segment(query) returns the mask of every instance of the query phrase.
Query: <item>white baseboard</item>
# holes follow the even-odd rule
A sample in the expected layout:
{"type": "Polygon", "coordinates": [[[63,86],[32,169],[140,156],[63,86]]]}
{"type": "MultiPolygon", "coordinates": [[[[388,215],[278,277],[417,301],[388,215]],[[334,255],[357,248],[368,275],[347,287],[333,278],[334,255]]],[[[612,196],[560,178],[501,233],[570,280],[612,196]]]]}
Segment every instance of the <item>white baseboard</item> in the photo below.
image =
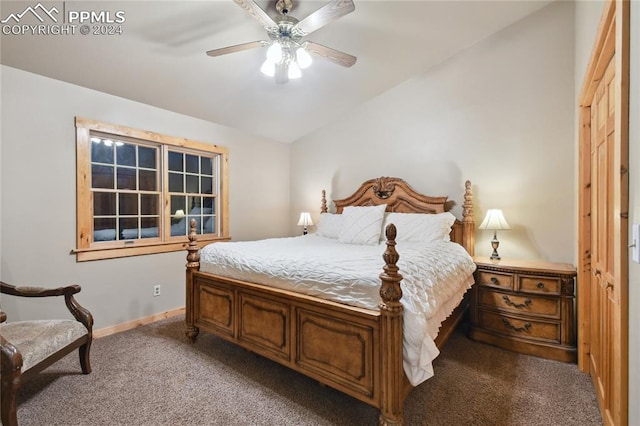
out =
{"type": "Polygon", "coordinates": [[[172,317],[185,314],[185,307],[181,307],[157,314],[123,323],[93,331],[93,338],[95,339],[129,330],[161,320],[172,317]]]}

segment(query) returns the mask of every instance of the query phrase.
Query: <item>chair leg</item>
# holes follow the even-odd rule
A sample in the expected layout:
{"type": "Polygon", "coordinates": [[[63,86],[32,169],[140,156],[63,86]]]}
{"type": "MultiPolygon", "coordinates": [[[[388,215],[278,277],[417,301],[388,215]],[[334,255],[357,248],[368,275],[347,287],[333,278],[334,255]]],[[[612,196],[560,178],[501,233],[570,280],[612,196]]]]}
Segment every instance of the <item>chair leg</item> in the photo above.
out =
{"type": "Polygon", "coordinates": [[[21,376],[21,370],[15,370],[9,372],[3,371],[1,379],[1,393],[0,397],[1,411],[1,419],[4,426],[18,426],[17,415],[17,396],[20,388],[21,376]]]}
{"type": "Polygon", "coordinates": [[[90,353],[91,340],[90,340],[79,348],[79,358],[83,374],[87,374],[91,373],[90,353]]]}

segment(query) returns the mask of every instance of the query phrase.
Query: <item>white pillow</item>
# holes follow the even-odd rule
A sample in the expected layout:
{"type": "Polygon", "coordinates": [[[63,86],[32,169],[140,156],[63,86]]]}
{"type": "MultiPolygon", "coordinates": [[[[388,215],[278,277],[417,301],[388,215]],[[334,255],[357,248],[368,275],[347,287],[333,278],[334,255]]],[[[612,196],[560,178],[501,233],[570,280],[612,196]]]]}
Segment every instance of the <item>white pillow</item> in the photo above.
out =
{"type": "Polygon", "coordinates": [[[450,241],[450,236],[451,228],[456,219],[455,216],[448,212],[434,214],[406,213],[385,213],[382,231],[381,235],[381,239],[385,239],[384,231],[388,224],[392,223],[396,226],[397,232],[396,241],[430,242],[437,241],[450,241]]]}
{"type": "Polygon", "coordinates": [[[342,243],[365,245],[371,245],[378,244],[380,237],[386,204],[375,206],[352,206],[344,208],[342,214],[342,223],[339,234],[338,241],[342,243]]]}
{"type": "Polygon", "coordinates": [[[342,223],[342,214],[321,213],[319,221],[316,227],[316,235],[328,238],[337,239],[339,235],[342,223]]]}

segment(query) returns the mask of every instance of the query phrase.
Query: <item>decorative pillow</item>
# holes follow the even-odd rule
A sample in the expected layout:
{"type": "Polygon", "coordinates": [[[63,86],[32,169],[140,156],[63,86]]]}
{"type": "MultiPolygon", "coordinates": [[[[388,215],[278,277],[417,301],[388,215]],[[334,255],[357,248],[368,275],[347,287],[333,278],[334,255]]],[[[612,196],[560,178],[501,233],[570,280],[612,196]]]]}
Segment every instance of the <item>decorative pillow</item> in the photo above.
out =
{"type": "Polygon", "coordinates": [[[342,214],[321,213],[319,221],[316,227],[316,235],[328,238],[337,239],[339,235],[342,223],[342,214]]]}
{"type": "Polygon", "coordinates": [[[385,239],[384,232],[388,224],[392,223],[396,226],[397,232],[396,241],[432,242],[435,241],[450,241],[450,236],[451,228],[456,218],[449,212],[434,214],[404,213],[386,213],[384,218],[381,239],[385,239]]]}
{"type": "Polygon", "coordinates": [[[375,206],[366,206],[362,207],[358,206],[344,207],[342,214],[342,223],[338,239],[340,243],[367,245],[371,245],[378,244],[380,237],[386,204],[375,206]]]}

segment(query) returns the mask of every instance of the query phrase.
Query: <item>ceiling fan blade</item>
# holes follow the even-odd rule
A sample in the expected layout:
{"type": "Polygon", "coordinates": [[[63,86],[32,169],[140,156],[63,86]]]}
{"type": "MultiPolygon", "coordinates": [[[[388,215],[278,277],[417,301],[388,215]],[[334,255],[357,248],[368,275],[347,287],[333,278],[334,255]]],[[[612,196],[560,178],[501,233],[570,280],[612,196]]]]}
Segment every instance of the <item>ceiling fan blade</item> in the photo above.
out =
{"type": "Polygon", "coordinates": [[[236,4],[237,4],[264,26],[266,29],[277,28],[277,25],[273,19],[253,0],[234,0],[236,4]]]}
{"type": "Polygon", "coordinates": [[[208,56],[214,57],[241,51],[259,47],[264,47],[269,43],[265,41],[255,41],[226,47],[212,50],[206,52],[208,56]]]}
{"type": "Polygon", "coordinates": [[[339,18],[355,10],[355,6],[352,0],[332,0],[327,4],[314,12],[299,22],[294,26],[294,30],[304,36],[305,36],[321,28],[330,22],[339,18]]]}
{"type": "Polygon", "coordinates": [[[308,41],[303,44],[303,46],[305,49],[317,55],[325,58],[339,65],[346,67],[350,67],[356,63],[357,59],[356,57],[338,50],[330,48],[320,44],[308,41]]]}

